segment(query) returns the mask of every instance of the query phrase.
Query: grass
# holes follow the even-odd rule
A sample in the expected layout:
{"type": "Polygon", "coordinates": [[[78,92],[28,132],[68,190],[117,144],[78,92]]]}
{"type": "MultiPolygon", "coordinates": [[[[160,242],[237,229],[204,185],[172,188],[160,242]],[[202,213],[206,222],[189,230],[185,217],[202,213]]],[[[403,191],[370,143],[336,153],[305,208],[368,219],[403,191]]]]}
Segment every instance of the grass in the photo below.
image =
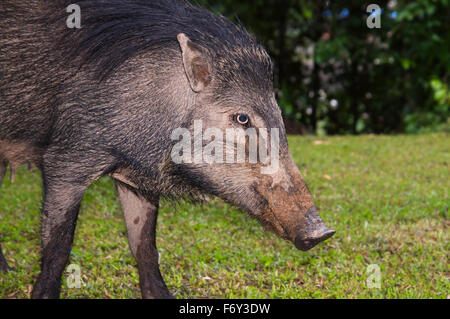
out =
{"type": "MultiPolygon", "coordinates": [[[[311,190],[325,222],[338,231],[334,237],[309,252],[298,252],[292,245],[263,230],[257,222],[219,200],[197,206],[185,203],[176,204],[164,201],[161,205],[158,230],[158,244],[161,255],[161,270],[170,290],[178,298],[449,298],[449,219],[448,215],[450,180],[450,138],[445,133],[414,136],[373,136],[316,138],[312,137],[289,137],[292,154],[311,190]],[[377,263],[381,272],[381,289],[367,287],[368,267],[377,263]]],[[[63,278],[62,298],[140,298],[136,263],[129,252],[125,228],[115,190],[110,179],[104,178],[92,185],[86,194],[82,206],[70,263],[80,265],[83,285],[80,289],[67,288],[66,273],[63,278]]],[[[0,237],[6,258],[16,271],[0,275],[0,297],[13,298],[27,298],[39,270],[39,220],[41,185],[39,172],[29,173],[24,167],[18,170],[15,184],[5,181],[0,193],[0,237]]]]}

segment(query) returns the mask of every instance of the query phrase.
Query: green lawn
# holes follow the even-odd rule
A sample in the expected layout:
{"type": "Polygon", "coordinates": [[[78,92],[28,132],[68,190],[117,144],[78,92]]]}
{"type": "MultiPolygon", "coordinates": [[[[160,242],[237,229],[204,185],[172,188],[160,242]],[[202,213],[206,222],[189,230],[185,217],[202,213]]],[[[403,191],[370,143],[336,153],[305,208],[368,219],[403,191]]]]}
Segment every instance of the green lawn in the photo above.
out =
{"type": "MultiPolygon", "coordinates": [[[[444,134],[414,136],[386,136],[330,137],[289,137],[290,149],[315,198],[323,219],[329,227],[338,231],[334,237],[308,252],[297,251],[292,245],[263,230],[257,222],[219,200],[197,206],[190,204],[165,202],[161,204],[158,232],[158,243],[161,255],[161,270],[171,292],[182,298],[449,298],[449,240],[450,138],[444,134]],[[375,263],[381,268],[381,288],[368,288],[366,282],[369,275],[367,267],[375,263]]],[[[136,265],[128,248],[125,228],[113,183],[109,178],[103,178],[87,191],[82,207],[70,262],[80,265],[84,286],[80,289],[68,289],[64,275],[62,298],[140,298],[136,265]]],[[[18,170],[15,184],[6,180],[0,191],[0,237],[6,258],[16,271],[0,275],[0,297],[17,298],[29,297],[31,287],[39,271],[39,212],[41,204],[41,185],[39,172],[30,173],[23,167],[18,170]]]]}

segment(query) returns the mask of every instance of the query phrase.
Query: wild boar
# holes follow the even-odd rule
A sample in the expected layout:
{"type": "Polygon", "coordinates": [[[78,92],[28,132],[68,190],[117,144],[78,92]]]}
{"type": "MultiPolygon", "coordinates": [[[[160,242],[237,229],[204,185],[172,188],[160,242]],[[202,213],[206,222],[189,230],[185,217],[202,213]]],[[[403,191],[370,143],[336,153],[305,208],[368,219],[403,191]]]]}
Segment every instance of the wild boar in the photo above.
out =
{"type": "MultiPolygon", "coordinates": [[[[66,10],[71,1],[55,0],[3,0],[0,4],[0,176],[3,177],[8,162],[12,169],[24,163],[30,163],[40,169],[43,177],[42,250],[41,272],[32,292],[32,298],[59,298],[61,277],[69,257],[80,204],[88,186],[102,176],[109,175],[115,179],[127,227],[131,251],[138,263],[143,298],[172,298],[159,271],[155,232],[160,197],[201,199],[206,196],[216,196],[257,218],[266,228],[293,242],[298,249],[307,250],[334,234],[320,219],[312,197],[289,152],[282,115],[275,99],[272,81],[273,67],[270,57],[261,45],[241,27],[199,6],[173,0],[103,0],[77,1],[81,28],[71,26],[66,10]],[[275,144],[269,144],[280,160],[277,169],[269,173],[262,173],[267,162],[256,160],[214,162],[204,160],[177,162],[173,160],[173,150],[178,141],[173,139],[173,133],[181,127],[192,134],[199,120],[204,128],[253,130],[256,134],[265,129],[280,133],[275,144]]],[[[244,138],[245,152],[250,153],[251,133],[244,138]]],[[[0,248],[0,267],[6,271],[7,265],[0,248]]],[[[255,139],[268,145],[268,135],[261,134],[255,139]]]]}

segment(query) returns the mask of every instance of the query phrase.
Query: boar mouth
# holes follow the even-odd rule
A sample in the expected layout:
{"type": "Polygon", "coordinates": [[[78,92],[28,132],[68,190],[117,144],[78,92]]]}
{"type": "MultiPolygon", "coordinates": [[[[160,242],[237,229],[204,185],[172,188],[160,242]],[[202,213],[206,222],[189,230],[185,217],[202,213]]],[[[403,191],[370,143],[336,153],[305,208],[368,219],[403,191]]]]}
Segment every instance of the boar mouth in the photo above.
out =
{"type": "Polygon", "coordinates": [[[302,251],[309,250],[321,242],[327,240],[335,234],[335,230],[327,228],[318,213],[317,209],[311,201],[306,200],[301,204],[312,204],[309,209],[305,209],[299,202],[301,202],[301,197],[309,197],[297,192],[289,192],[276,188],[269,192],[264,192],[269,196],[264,196],[261,189],[255,191],[266,205],[263,205],[263,214],[256,215],[267,229],[275,233],[281,237],[292,242],[296,248],[302,251]]]}
{"type": "Polygon", "coordinates": [[[300,250],[305,251],[309,250],[315,246],[319,243],[331,237],[335,234],[335,230],[328,229],[320,217],[315,206],[313,206],[306,212],[304,226],[299,230],[299,234],[295,237],[294,242],[295,247],[300,250]]]}
{"type": "Polygon", "coordinates": [[[294,244],[296,248],[302,251],[308,251],[319,243],[331,237],[335,234],[335,230],[325,229],[320,236],[316,237],[310,237],[304,238],[303,236],[299,235],[295,238],[294,244]]]}
{"type": "Polygon", "coordinates": [[[316,207],[313,206],[306,212],[303,225],[295,232],[296,236],[293,238],[289,236],[289,232],[281,222],[275,213],[271,210],[269,210],[272,217],[272,223],[263,223],[266,228],[278,234],[282,238],[292,241],[297,249],[303,251],[307,251],[311,249],[321,242],[326,240],[333,236],[336,232],[335,230],[327,228],[318,214],[316,207]]]}

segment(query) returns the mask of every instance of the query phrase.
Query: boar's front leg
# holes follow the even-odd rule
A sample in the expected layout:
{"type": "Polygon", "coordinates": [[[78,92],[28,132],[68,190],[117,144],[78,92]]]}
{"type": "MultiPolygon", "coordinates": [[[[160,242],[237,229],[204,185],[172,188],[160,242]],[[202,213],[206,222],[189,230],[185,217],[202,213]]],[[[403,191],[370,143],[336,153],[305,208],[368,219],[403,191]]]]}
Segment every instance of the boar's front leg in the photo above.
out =
{"type": "Polygon", "coordinates": [[[1,187],[3,180],[4,176],[5,176],[8,164],[8,162],[0,157],[0,187],[1,187]]]}
{"type": "Polygon", "coordinates": [[[146,299],[160,299],[173,298],[166,286],[164,282],[159,269],[158,256],[156,245],[156,228],[158,208],[159,202],[157,198],[151,201],[130,189],[124,184],[120,182],[116,182],[120,201],[124,215],[126,223],[131,251],[137,261],[139,272],[142,297],[146,299]]]}
{"type": "MultiPolygon", "coordinates": [[[[5,159],[4,161],[0,156],[0,186],[1,188],[2,181],[6,172],[7,167],[8,163],[5,159]]],[[[10,269],[4,256],[3,255],[1,247],[1,244],[0,247],[0,271],[6,271],[10,270],[10,269]]]]}
{"type": "Polygon", "coordinates": [[[31,297],[41,299],[52,299],[59,298],[61,281],[61,277],[68,260],[72,246],[76,222],[81,201],[85,188],[69,185],[62,184],[58,185],[50,184],[44,191],[44,199],[42,219],[42,243],[41,272],[34,286],[31,297]]]}
{"type": "Polygon", "coordinates": [[[0,245],[0,272],[4,271],[5,272],[6,272],[12,269],[9,267],[5,258],[3,255],[2,250],[0,245]]]}
{"type": "Polygon", "coordinates": [[[62,274],[68,261],[73,242],[75,228],[80,205],[85,191],[90,184],[101,175],[102,168],[96,168],[91,162],[68,153],[60,154],[56,152],[47,154],[44,159],[43,174],[44,196],[42,218],[42,242],[41,271],[35,284],[31,296],[32,298],[47,299],[59,298],[62,274]]]}
{"type": "Polygon", "coordinates": [[[44,188],[44,199],[42,219],[42,243],[41,272],[34,286],[31,297],[39,299],[54,299],[59,298],[61,281],[61,277],[68,260],[72,245],[78,212],[85,188],[79,185],[74,185],[63,183],[59,184],[51,183],[44,188]]]}

